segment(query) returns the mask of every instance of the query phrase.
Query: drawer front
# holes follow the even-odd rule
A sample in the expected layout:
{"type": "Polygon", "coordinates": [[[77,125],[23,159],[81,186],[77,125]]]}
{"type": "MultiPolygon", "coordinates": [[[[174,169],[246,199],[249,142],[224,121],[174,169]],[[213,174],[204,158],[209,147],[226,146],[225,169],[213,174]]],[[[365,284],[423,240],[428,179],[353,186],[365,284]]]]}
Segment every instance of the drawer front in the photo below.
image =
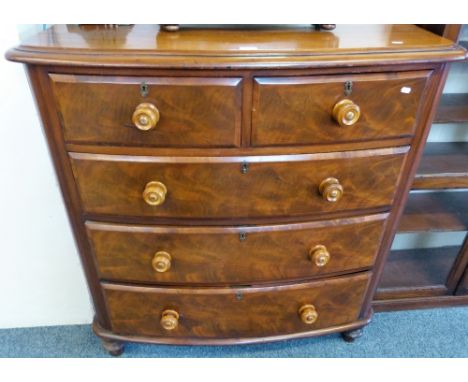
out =
{"type": "Polygon", "coordinates": [[[386,214],[380,214],[363,217],[287,225],[236,227],[176,227],[132,226],[91,222],[86,223],[89,238],[97,261],[100,277],[107,280],[127,282],[186,284],[233,284],[307,278],[331,273],[348,271],[366,268],[372,266],[381,238],[386,214]]]}
{"type": "Polygon", "coordinates": [[[416,72],[380,74],[325,76],[256,78],[254,82],[253,121],[252,142],[253,146],[280,145],[297,145],[362,141],[411,136],[414,132],[420,103],[426,84],[431,72],[426,70],[416,72]],[[343,99],[349,99],[360,108],[360,117],[354,125],[342,126],[332,118],[334,106],[343,99]],[[349,95],[345,96],[345,84],[348,80],[352,82],[352,89],[349,95]]]}
{"type": "Polygon", "coordinates": [[[232,147],[240,145],[242,87],[240,78],[178,77],[130,77],[82,76],[50,74],[57,107],[63,126],[64,137],[67,142],[80,143],[138,146],[181,147],[232,147]],[[159,119],[154,128],[147,130],[138,129],[132,119],[138,105],[148,103],[155,106],[158,112],[142,107],[145,117],[159,115],[159,119]],[[147,86],[147,96],[142,96],[141,83],[147,86]]]}
{"type": "Polygon", "coordinates": [[[103,284],[113,332],[117,334],[162,337],[203,339],[263,337],[305,332],[351,323],[357,319],[370,275],[366,273],[347,277],[342,277],[318,282],[262,288],[158,288],[122,286],[115,284],[103,284]],[[306,305],[310,305],[308,314],[314,309],[316,316],[315,323],[310,315],[311,323],[304,323],[299,314],[300,308],[306,305]],[[163,329],[163,323],[172,329],[163,329]]]}
{"type": "Polygon", "coordinates": [[[139,157],[70,153],[73,168],[85,212],[92,214],[108,214],[122,216],[169,218],[263,218],[300,216],[365,208],[390,206],[393,200],[401,168],[407,148],[402,148],[333,153],[260,157],[139,157]],[[337,195],[339,186],[343,191],[342,198],[334,202],[323,198],[337,195]],[[159,199],[160,205],[149,205],[148,195],[159,199]],[[338,184],[334,185],[327,181],[332,176],[338,184]],[[319,188],[323,185],[321,195],[319,188]]]}

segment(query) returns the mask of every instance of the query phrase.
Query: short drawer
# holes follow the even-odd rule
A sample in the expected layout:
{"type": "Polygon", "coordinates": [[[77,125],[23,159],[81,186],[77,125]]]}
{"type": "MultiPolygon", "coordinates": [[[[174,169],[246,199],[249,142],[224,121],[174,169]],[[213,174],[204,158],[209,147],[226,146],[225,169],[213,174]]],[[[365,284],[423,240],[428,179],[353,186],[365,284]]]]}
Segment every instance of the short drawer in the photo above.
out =
{"type": "Polygon", "coordinates": [[[416,71],[412,72],[378,74],[295,77],[257,77],[254,81],[254,88],[252,122],[252,145],[257,146],[280,145],[298,145],[376,140],[390,138],[409,137],[414,133],[419,109],[426,84],[431,73],[430,71],[416,71]],[[342,125],[334,119],[334,109],[340,121],[350,111],[349,117],[356,116],[356,105],[359,109],[359,117],[355,123],[353,118],[345,121],[352,125],[342,125]],[[344,100],[352,101],[346,105],[337,103],[344,100]]]}
{"type": "Polygon", "coordinates": [[[71,153],[72,166],[85,212],[89,214],[104,214],[124,216],[159,218],[210,219],[293,217],[390,206],[393,201],[407,147],[337,153],[254,157],[141,157],[71,153]]]}
{"type": "Polygon", "coordinates": [[[205,339],[251,338],[286,335],[323,329],[354,322],[358,317],[369,278],[368,272],[350,276],[337,278],[316,282],[268,287],[218,288],[163,288],[126,286],[115,284],[103,284],[113,333],[117,334],[168,338],[205,339]]]}
{"type": "Polygon", "coordinates": [[[50,74],[57,109],[62,123],[64,138],[67,142],[76,143],[139,146],[177,147],[234,147],[240,145],[242,87],[240,78],[180,77],[123,77],[50,74]]]}
{"type": "Polygon", "coordinates": [[[387,213],[370,216],[285,225],[231,227],[180,227],[158,226],[133,226],[92,222],[86,222],[87,233],[97,262],[99,274],[102,279],[120,282],[127,282],[183,284],[239,284],[301,279],[333,273],[364,269],[372,266],[379,246],[387,213]]]}

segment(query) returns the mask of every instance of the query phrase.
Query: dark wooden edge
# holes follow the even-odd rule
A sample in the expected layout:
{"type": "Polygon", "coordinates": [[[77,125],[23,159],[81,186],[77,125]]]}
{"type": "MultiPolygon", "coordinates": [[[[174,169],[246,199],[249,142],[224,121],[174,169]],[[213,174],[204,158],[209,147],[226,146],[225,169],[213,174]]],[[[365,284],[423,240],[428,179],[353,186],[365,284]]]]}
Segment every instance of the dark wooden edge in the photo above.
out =
{"type": "Polygon", "coordinates": [[[112,332],[101,327],[95,319],[92,327],[95,334],[102,339],[109,340],[126,342],[145,343],[172,345],[231,345],[256,344],[295,339],[305,338],[318,336],[347,331],[364,327],[371,321],[372,315],[372,310],[368,316],[352,323],[316,330],[305,332],[282,335],[263,337],[241,338],[238,337],[234,338],[210,339],[190,338],[185,337],[181,338],[158,337],[140,336],[120,335],[112,332]]]}
{"type": "Polygon", "coordinates": [[[457,257],[449,275],[447,279],[447,287],[452,294],[456,291],[457,287],[462,280],[464,272],[468,267],[468,233],[465,237],[464,242],[458,256],[457,257]]]}
{"type": "MultiPolygon", "coordinates": [[[[411,136],[404,137],[384,139],[325,144],[283,146],[257,147],[221,148],[208,147],[204,148],[197,147],[183,148],[151,146],[122,146],[78,143],[66,142],[66,149],[71,152],[81,153],[119,155],[154,156],[208,156],[235,156],[281,155],[296,154],[305,154],[373,149],[392,147],[406,146],[411,143],[411,136]]],[[[243,128],[242,135],[243,144],[250,142],[250,137],[244,126],[243,128]]]]}
{"type": "Polygon", "coordinates": [[[426,309],[442,307],[459,306],[468,305],[468,295],[452,296],[454,295],[444,295],[446,296],[423,297],[383,300],[375,300],[372,305],[375,312],[381,312],[402,310],[421,309],[426,309]]]}
{"type": "Polygon", "coordinates": [[[367,317],[372,307],[372,301],[383,273],[386,260],[390,252],[391,246],[398,228],[400,218],[403,213],[416,172],[423,153],[424,148],[436,110],[436,106],[440,99],[448,72],[448,64],[442,64],[435,70],[422,98],[423,105],[419,111],[418,116],[418,127],[409,153],[403,166],[397,188],[396,197],[393,204],[393,208],[388,219],[386,230],[382,240],[374,269],[372,278],[370,282],[361,313],[361,317],[367,317]]]}
{"type": "Polygon", "coordinates": [[[96,319],[101,325],[109,327],[110,323],[108,316],[103,292],[100,285],[97,271],[97,267],[92,256],[87,256],[90,251],[89,243],[87,239],[84,223],[81,216],[82,212],[80,199],[66,151],[57,114],[53,112],[55,106],[51,104],[50,98],[45,94],[52,94],[49,83],[47,79],[47,73],[39,67],[32,66],[28,66],[28,76],[31,87],[35,95],[36,104],[41,116],[44,131],[48,144],[49,153],[51,157],[60,186],[62,195],[76,243],[87,282],[88,287],[93,299],[96,315],[96,319]]]}
{"type": "Polygon", "coordinates": [[[394,300],[430,297],[441,296],[446,296],[450,294],[446,286],[442,284],[435,284],[437,285],[415,286],[398,286],[394,287],[378,288],[374,297],[376,301],[387,300],[394,300]]]}
{"type": "Polygon", "coordinates": [[[466,58],[466,50],[454,44],[449,46],[432,50],[420,50],[406,51],[357,53],[350,51],[338,53],[318,54],[317,53],[294,55],[284,53],[255,55],[251,53],[247,54],[227,55],[206,55],[174,54],[168,55],[152,52],[132,51],[125,54],[112,51],[95,54],[82,51],[71,52],[44,50],[36,48],[18,46],[7,51],[5,57],[11,61],[37,65],[63,65],[79,67],[86,66],[90,67],[127,68],[165,68],[178,69],[187,68],[188,62],[191,69],[267,69],[296,68],[312,68],[385,65],[390,64],[423,64],[427,62],[439,63],[462,60],[466,58]]]}
{"type": "Polygon", "coordinates": [[[464,273],[464,274],[460,280],[459,285],[458,283],[457,289],[455,293],[457,295],[468,295],[468,265],[464,273]]]}

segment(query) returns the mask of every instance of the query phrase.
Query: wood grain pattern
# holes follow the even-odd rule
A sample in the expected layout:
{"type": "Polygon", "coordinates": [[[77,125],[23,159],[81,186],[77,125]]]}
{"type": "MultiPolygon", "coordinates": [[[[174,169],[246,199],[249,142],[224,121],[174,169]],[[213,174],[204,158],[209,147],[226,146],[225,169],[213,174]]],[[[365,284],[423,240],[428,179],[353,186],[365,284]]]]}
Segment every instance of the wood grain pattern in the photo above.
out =
{"type": "Polygon", "coordinates": [[[303,216],[321,213],[389,206],[392,202],[402,166],[407,148],[389,149],[295,156],[253,157],[174,157],[135,157],[82,154],[72,153],[71,158],[84,209],[89,214],[112,214],[149,217],[195,218],[223,218],[275,216],[303,216]],[[142,197],[144,186],[151,181],[163,182],[168,190],[164,204],[156,207],[147,206],[142,197]],[[330,176],[337,177],[345,190],[340,202],[331,203],[323,199],[319,193],[318,187],[322,181],[330,176]],[[248,163],[247,173],[241,172],[243,162],[248,163]]]}
{"type": "Polygon", "coordinates": [[[330,279],[318,282],[258,288],[158,288],[121,286],[117,284],[103,284],[111,318],[113,332],[120,335],[161,336],[169,338],[233,338],[268,336],[304,332],[349,323],[357,320],[361,303],[369,278],[369,272],[356,275],[330,279]],[[160,315],[166,309],[176,310],[180,315],[177,330],[165,331],[160,324],[160,315]],[[318,320],[312,325],[303,324],[297,311],[303,304],[314,304],[318,313],[318,320]]]}
{"type": "Polygon", "coordinates": [[[152,344],[190,345],[231,345],[269,343],[275,341],[280,341],[319,336],[328,335],[358,328],[361,328],[366,325],[371,321],[371,317],[369,316],[349,323],[318,329],[280,335],[255,337],[221,338],[190,338],[161,336],[125,335],[117,334],[102,327],[99,323],[94,320],[92,326],[94,333],[102,339],[120,342],[128,342],[152,344]]]}
{"type": "MultiPolygon", "coordinates": [[[[232,30],[182,30],[171,36],[152,26],[99,27],[83,28],[72,26],[56,26],[7,53],[9,59],[27,63],[53,157],[96,308],[95,330],[115,353],[122,351],[118,341],[134,340],[159,343],[214,344],[258,342],[357,330],[368,322],[372,314],[371,301],[428,132],[447,67],[446,62],[464,59],[467,52],[453,43],[414,26],[340,26],[332,32],[315,33],[309,30],[261,28],[257,33],[232,30]],[[358,93],[363,78],[383,78],[381,83],[410,79],[414,76],[427,83],[419,95],[420,109],[399,124],[381,124],[381,129],[368,139],[379,119],[374,119],[367,135],[321,139],[307,142],[291,128],[290,136],[298,142],[253,147],[252,121],[255,102],[254,79],[286,79],[293,81],[327,78],[356,78],[354,91],[358,93]],[[170,257],[159,253],[163,278],[178,270],[179,248],[200,252],[187,258],[183,282],[145,279],[146,287],[123,285],[139,281],[126,279],[120,284],[105,283],[96,262],[108,250],[112,272],[143,264],[142,256],[134,264],[126,254],[152,248],[147,266],[152,270],[154,256],[153,239],[172,245],[170,257]],[[326,240],[330,260],[317,273],[306,274],[293,259],[317,235],[326,240]],[[136,107],[146,101],[155,104],[162,117],[151,131],[120,133],[121,126],[129,124],[136,107]],[[323,199],[316,188],[328,177],[335,177],[345,190],[340,201],[331,204],[323,199]],[[153,180],[168,186],[163,205],[151,207],[143,201],[144,187],[153,180]],[[317,308],[318,319],[312,326],[303,324],[297,310],[306,304],[317,308]],[[166,310],[176,310],[177,328],[162,332],[161,313],[166,310]],[[385,224],[376,258],[369,253],[381,224],[385,224]],[[244,246],[252,258],[237,266],[235,257],[244,246]],[[158,139],[143,140],[132,133],[151,134],[161,132],[158,139]],[[139,89],[142,78],[151,81],[146,97],[139,89]],[[202,248],[216,266],[212,272],[200,253],[202,248]],[[388,212],[386,219],[369,220],[366,215],[388,212]],[[235,237],[240,238],[231,249],[218,248],[235,237]],[[257,283],[240,281],[239,275],[257,278],[257,283]],[[228,263],[242,271],[236,274],[223,265],[228,263]],[[189,267],[203,262],[204,273],[189,267]],[[241,243],[240,229],[249,230],[241,243]],[[188,277],[199,280],[189,285],[188,277]],[[229,279],[222,285],[217,278],[229,279]],[[107,113],[114,108],[118,116],[107,113]],[[257,227],[260,221],[269,227],[257,227]],[[230,250],[237,252],[227,259],[230,250]]],[[[386,91],[363,103],[397,121],[402,102],[386,91]]],[[[358,124],[367,120],[365,108],[358,124]]],[[[325,88],[317,97],[329,97],[325,88]]],[[[301,121],[295,114],[287,120],[301,121]]],[[[415,101],[405,106],[414,109],[415,101]]]]}
{"type": "Polygon", "coordinates": [[[227,285],[266,282],[277,282],[322,276],[339,272],[346,272],[369,268],[372,264],[379,245],[387,213],[372,216],[295,224],[268,226],[202,227],[134,226],[88,222],[86,226],[101,278],[109,281],[188,285],[197,284],[223,284],[227,285]],[[323,267],[316,266],[309,257],[309,250],[317,245],[325,245],[330,255],[330,261],[323,267]],[[169,253],[171,257],[171,268],[163,273],[155,272],[151,265],[154,254],[160,250],[169,253]]]}
{"type": "Polygon", "coordinates": [[[399,220],[402,214],[410,192],[411,184],[415,176],[418,164],[423,152],[424,144],[427,139],[437,103],[443,90],[443,84],[447,75],[447,65],[445,64],[438,67],[434,72],[428,85],[426,96],[421,111],[421,115],[409,155],[405,166],[403,172],[406,181],[401,183],[398,188],[392,211],[388,219],[387,228],[387,235],[384,235],[378,256],[374,266],[373,271],[377,276],[372,278],[366,296],[361,315],[365,316],[369,315],[372,310],[372,300],[379,284],[380,278],[384,271],[385,262],[391,249],[393,239],[398,227],[399,220]]]}
{"type": "Polygon", "coordinates": [[[50,74],[52,85],[57,106],[57,111],[61,117],[65,141],[69,142],[135,146],[216,147],[234,147],[240,144],[242,90],[241,78],[179,77],[133,77],[69,75],[63,74],[50,74]],[[140,131],[131,120],[136,107],[141,103],[151,103],[159,109],[160,117],[156,128],[147,131],[140,131]],[[142,82],[147,85],[148,95],[143,97],[139,89],[142,82]]]}
{"type": "Polygon", "coordinates": [[[176,35],[160,31],[159,25],[140,25],[120,26],[111,30],[103,28],[94,28],[90,30],[72,26],[58,25],[35,36],[7,54],[8,59],[33,64],[53,64],[71,66],[93,66],[119,68],[123,67],[142,68],[148,67],[171,68],[261,68],[342,67],[410,63],[445,62],[451,60],[464,60],[466,52],[447,39],[437,36],[413,25],[339,25],[331,32],[315,31],[310,28],[291,28],[281,29],[261,28],[252,33],[244,30],[208,29],[179,31],[176,35]]]}
{"type": "Polygon", "coordinates": [[[430,74],[429,70],[418,72],[302,77],[255,77],[252,125],[252,144],[256,146],[331,143],[394,138],[410,136],[414,133],[421,98],[430,74]],[[349,99],[359,106],[362,115],[354,126],[341,126],[333,119],[332,110],[341,99],[349,99]],[[347,81],[352,81],[352,92],[348,97],[344,93],[344,86],[347,81]]]}

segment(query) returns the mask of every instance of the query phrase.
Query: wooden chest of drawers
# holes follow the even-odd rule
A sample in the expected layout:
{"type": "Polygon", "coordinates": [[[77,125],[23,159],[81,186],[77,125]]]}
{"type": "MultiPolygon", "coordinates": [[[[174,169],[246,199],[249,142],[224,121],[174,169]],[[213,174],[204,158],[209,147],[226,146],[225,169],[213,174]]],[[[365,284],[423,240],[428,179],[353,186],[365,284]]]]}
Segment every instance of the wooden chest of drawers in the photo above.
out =
{"type": "Polygon", "coordinates": [[[182,29],[172,34],[153,26],[128,26],[102,30],[73,26],[55,26],[7,53],[8,59],[26,63],[94,302],[96,314],[93,328],[111,354],[120,354],[126,341],[178,344],[222,344],[249,343],[341,332],[346,340],[354,340],[371,317],[371,300],[430,125],[447,62],[464,58],[466,52],[447,41],[414,26],[337,27],[332,33],[301,28],[249,32],[182,29]]]}

